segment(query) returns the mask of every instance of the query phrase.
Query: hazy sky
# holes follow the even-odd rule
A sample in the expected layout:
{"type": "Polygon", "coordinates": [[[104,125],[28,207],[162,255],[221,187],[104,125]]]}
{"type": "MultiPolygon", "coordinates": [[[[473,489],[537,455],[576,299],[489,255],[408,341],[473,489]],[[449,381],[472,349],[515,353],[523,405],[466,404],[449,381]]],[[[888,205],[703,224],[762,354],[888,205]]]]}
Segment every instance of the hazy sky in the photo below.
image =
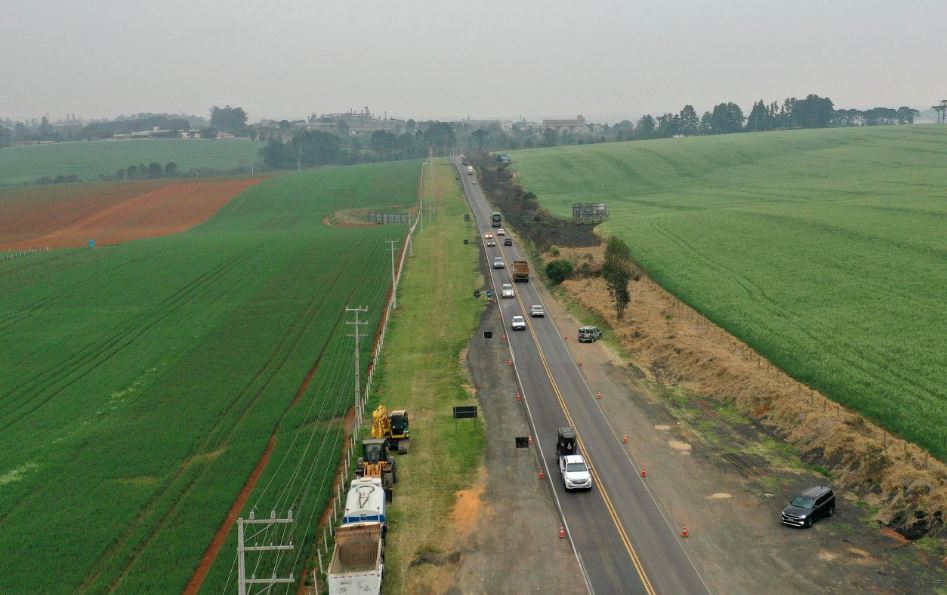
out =
{"type": "Polygon", "coordinates": [[[947,12],[943,0],[866,1],[840,0],[749,1],[527,0],[386,0],[164,0],[146,3],[126,0],[0,0],[0,117],[17,118],[75,114],[87,118],[148,111],[205,114],[211,104],[244,106],[252,121],[265,117],[297,117],[364,106],[399,117],[587,116],[613,120],[649,112],[676,111],[687,102],[702,111],[719,101],[733,100],[748,110],[752,101],[817,93],[830,96],[839,107],[927,106],[947,95],[947,71],[941,58],[947,12]]]}

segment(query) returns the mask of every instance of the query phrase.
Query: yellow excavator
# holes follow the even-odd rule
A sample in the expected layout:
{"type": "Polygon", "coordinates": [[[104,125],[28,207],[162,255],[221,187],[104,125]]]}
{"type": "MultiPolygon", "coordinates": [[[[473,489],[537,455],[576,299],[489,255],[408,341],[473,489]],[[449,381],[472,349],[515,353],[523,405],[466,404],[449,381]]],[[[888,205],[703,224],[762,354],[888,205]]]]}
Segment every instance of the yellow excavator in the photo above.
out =
{"type": "Polygon", "coordinates": [[[380,404],[372,414],[371,434],[373,438],[386,440],[388,449],[396,451],[400,454],[407,454],[410,442],[408,414],[406,410],[396,410],[389,412],[384,405],[380,404]]]}
{"type": "Polygon", "coordinates": [[[407,453],[409,444],[409,424],[407,411],[403,410],[389,412],[382,403],[372,414],[371,438],[367,438],[362,441],[363,452],[357,463],[356,472],[357,477],[380,478],[389,500],[391,496],[391,491],[397,480],[396,462],[388,456],[389,449],[394,450],[401,454],[407,453]]]}

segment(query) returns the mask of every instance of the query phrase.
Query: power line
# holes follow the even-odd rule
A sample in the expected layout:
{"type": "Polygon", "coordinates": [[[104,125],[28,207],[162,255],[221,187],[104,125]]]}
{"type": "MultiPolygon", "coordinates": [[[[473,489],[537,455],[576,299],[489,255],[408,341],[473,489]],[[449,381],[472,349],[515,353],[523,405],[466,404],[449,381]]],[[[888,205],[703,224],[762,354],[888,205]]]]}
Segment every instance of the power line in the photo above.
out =
{"type": "Polygon", "coordinates": [[[360,368],[360,338],[366,335],[360,329],[360,325],[366,325],[368,321],[359,321],[359,313],[367,313],[368,307],[356,306],[358,307],[345,307],[345,313],[354,312],[354,321],[346,321],[346,325],[354,325],[354,332],[348,335],[354,337],[354,359],[355,389],[355,397],[356,417],[354,431],[356,441],[357,435],[362,422],[362,411],[363,407],[361,395],[360,368]]]}

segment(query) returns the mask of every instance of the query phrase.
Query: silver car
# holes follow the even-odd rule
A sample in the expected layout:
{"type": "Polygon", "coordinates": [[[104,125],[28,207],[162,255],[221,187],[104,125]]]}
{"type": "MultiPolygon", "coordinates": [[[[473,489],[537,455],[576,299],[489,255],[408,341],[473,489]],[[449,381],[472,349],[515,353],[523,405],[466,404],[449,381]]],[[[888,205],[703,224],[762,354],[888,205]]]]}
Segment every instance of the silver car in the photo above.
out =
{"type": "Polygon", "coordinates": [[[515,294],[514,295],[514,290],[512,284],[504,283],[501,287],[501,298],[513,298],[515,294]]]}
{"type": "Polygon", "coordinates": [[[530,317],[544,317],[545,315],[544,307],[538,304],[530,306],[530,317]]]}
{"type": "Polygon", "coordinates": [[[499,256],[494,257],[492,268],[497,269],[503,269],[505,268],[505,264],[503,258],[499,256]]]}

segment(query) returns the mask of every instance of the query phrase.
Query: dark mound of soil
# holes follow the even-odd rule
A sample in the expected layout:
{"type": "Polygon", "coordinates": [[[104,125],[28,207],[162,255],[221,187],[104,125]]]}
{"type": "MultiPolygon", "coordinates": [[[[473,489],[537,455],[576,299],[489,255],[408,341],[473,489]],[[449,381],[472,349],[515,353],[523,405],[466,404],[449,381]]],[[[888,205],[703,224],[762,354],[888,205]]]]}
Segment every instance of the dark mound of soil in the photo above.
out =
{"type": "Polygon", "coordinates": [[[501,210],[505,223],[515,228],[520,235],[530,240],[539,251],[547,251],[550,246],[587,247],[600,245],[601,240],[594,232],[594,226],[577,224],[555,217],[540,207],[535,195],[530,192],[525,192],[515,181],[507,163],[497,163],[487,157],[476,164],[483,189],[491,203],[501,210]]]}

